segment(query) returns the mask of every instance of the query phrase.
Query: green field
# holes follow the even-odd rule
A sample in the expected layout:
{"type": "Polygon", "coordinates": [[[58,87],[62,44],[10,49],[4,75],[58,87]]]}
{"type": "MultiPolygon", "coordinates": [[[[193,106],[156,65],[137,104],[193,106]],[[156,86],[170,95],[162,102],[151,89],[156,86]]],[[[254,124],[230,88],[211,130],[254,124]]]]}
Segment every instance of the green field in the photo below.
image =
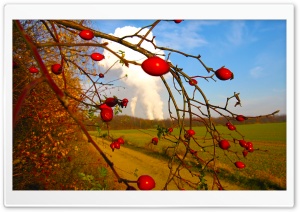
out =
{"type": "MultiPolygon", "coordinates": [[[[220,178],[226,179],[226,181],[233,183],[250,190],[282,190],[286,189],[286,123],[268,123],[264,124],[237,125],[237,130],[243,135],[245,140],[253,142],[255,151],[253,153],[249,153],[245,159],[242,155],[243,148],[237,143],[231,142],[231,150],[238,153],[239,160],[243,161],[246,165],[246,169],[238,170],[232,162],[238,160],[237,156],[233,153],[217,148],[216,153],[218,157],[218,166],[221,170],[220,174],[220,178]]],[[[172,145],[171,140],[175,140],[171,136],[167,136],[166,139],[160,139],[157,146],[154,146],[150,144],[152,137],[155,137],[157,132],[155,129],[141,130],[111,130],[110,135],[115,138],[122,136],[125,140],[127,147],[136,149],[143,152],[164,159],[168,159],[162,156],[165,148],[172,145]]],[[[208,146],[200,153],[199,148],[194,142],[191,143],[191,147],[198,151],[199,158],[207,159],[211,158],[211,153],[213,149],[209,140],[204,143],[203,138],[205,136],[206,128],[202,127],[195,127],[196,139],[201,146],[208,146]]],[[[231,136],[241,139],[241,135],[236,133],[228,132],[228,128],[221,126],[217,126],[217,129],[223,138],[231,139],[231,136]]],[[[178,133],[177,129],[174,129],[173,135],[177,135],[178,133]]],[[[91,134],[96,136],[97,132],[91,132],[91,134]]]]}

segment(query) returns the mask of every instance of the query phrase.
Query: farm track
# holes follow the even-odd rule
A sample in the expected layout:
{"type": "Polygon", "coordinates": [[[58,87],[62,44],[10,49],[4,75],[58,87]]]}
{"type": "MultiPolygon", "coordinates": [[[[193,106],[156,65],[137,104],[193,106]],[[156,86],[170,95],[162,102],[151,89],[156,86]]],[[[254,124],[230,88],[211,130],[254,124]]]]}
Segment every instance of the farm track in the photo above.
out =
{"type": "MultiPolygon", "coordinates": [[[[110,142],[100,138],[93,137],[100,147],[114,164],[115,168],[121,177],[130,180],[137,180],[137,176],[143,175],[150,175],[154,178],[156,182],[156,186],[153,190],[162,190],[164,187],[169,174],[169,170],[168,166],[167,161],[158,159],[153,157],[129,148],[123,146],[119,149],[111,150],[110,146],[110,142]]],[[[244,189],[231,183],[222,182],[223,187],[229,190],[242,190],[244,189]]],[[[195,181],[198,179],[196,177],[192,177],[190,173],[187,171],[185,172],[181,172],[182,177],[191,181],[195,181]]],[[[174,182],[171,182],[168,186],[168,190],[178,190],[178,189],[174,182]]],[[[207,180],[208,185],[212,185],[212,177],[206,175],[205,179],[207,180]]],[[[131,185],[137,188],[136,183],[131,185]]],[[[188,186],[183,187],[187,190],[189,190],[188,186]]]]}

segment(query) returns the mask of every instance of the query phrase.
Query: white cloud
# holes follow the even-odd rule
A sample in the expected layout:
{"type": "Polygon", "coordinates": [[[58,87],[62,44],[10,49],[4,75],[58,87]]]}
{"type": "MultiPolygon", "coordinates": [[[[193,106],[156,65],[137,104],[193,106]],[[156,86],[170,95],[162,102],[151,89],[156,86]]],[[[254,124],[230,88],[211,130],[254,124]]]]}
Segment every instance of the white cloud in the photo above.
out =
{"type": "Polygon", "coordinates": [[[255,67],[250,70],[250,75],[255,78],[258,78],[263,76],[264,74],[264,69],[262,67],[258,66],[255,67]]]}
{"type": "MultiPolygon", "coordinates": [[[[126,89],[123,93],[125,93],[127,98],[133,101],[129,104],[132,114],[137,114],[135,110],[140,110],[141,115],[146,115],[148,119],[164,119],[163,108],[163,102],[161,98],[162,88],[162,83],[160,77],[154,77],[149,75],[144,72],[140,66],[130,64],[129,67],[123,66],[119,62],[109,71],[118,77],[124,76],[126,73],[128,76],[124,82],[126,89]]],[[[142,63],[146,58],[145,56],[128,48],[116,43],[108,41],[108,47],[116,52],[120,50],[125,52],[125,58],[128,60],[133,60],[142,63]]],[[[121,37],[128,35],[131,35],[137,32],[139,29],[131,26],[127,26],[122,28],[117,28],[115,31],[114,36],[121,37]]],[[[99,64],[103,65],[105,69],[108,69],[118,58],[106,50],[104,50],[105,60],[99,62],[99,64]]],[[[152,44],[145,41],[140,46],[152,52],[163,54],[163,52],[154,49],[152,44]]],[[[140,40],[140,38],[135,37],[133,38],[126,38],[127,41],[137,44],[140,40]]],[[[143,29],[139,34],[145,34],[147,31],[147,29],[143,29]]],[[[147,37],[148,39],[152,39],[153,36],[151,32],[147,37]]]]}

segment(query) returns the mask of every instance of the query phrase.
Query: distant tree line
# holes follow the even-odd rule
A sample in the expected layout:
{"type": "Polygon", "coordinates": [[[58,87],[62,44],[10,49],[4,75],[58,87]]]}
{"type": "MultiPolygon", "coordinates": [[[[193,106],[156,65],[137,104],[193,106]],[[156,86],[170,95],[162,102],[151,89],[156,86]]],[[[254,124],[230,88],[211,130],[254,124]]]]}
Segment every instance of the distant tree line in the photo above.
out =
{"type": "MultiPolygon", "coordinates": [[[[135,117],[130,116],[126,115],[116,115],[113,120],[109,124],[109,129],[113,130],[132,129],[145,129],[156,128],[157,125],[167,128],[172,127],[176,128],[176,122],[170,119],[158,120],[152,120],[135,117]]],[[[269,123],[286,122],[286,115],[276,115],[274,116],[258,118],[251,118],[243,122],[239,122],[235,120],[230,120],[232,124],[237,125],[246,124],[265,123],[269,123]]],[[[95,119],[87,121],[88,130],[96,130],[97,125],[103,130],[107,128],[107,124],[101,121],[100,117],[96,117],[95,119]]],[[[221,125],[225,125],[228,120],[223,117],[216,117],[212,119],[216,126],[221,125]]],[[[193,126],[204,126],[203,121],[199,120],[193,120],[193,126]]],[[[187,118],[186,123],[187,127],[189,121],[187,118]]]]}

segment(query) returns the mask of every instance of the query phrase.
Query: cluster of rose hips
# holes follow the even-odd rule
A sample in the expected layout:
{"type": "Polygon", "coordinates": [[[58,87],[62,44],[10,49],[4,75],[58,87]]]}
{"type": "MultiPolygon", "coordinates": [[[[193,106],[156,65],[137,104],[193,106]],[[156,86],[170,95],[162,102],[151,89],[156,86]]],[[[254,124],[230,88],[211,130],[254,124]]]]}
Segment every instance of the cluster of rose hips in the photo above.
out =
{"type": "Polygon", "coordinates": [[[129,103],[128,99],[124,98],[123,100],[119,100],[118,98],[114,97],[110,97],[106,98],[106,99],[104,103],[110,107],[113,107],[117,105],[117,104],[121,106],[123,109],[123,107],[127,107],[128,101],[129,103]]]}
{"type": "MultiPolygon", "coordinates": [[[[250,151],[251,153],[255,150],[253,148],[253,144],[252,142],[248,142],[244,140],[239,140],[239,145],[244,148],[243,152],[242,153],[245,158],[250,151]]],[[[225,139],[220,141],[219,142],[218,144],[221,149],[226,150],[230,148],[230,144],[228,140],[225,139]]],[[[234,163],[237,168],[241,169],[246,167],[244,163],[240,161],[238,161],[234,163]]],[[[237,115],[235,119],[241,122],[247,119],[248,118],[242,115],[237,115]]],[[[237,128],[229,122],[227,122],[226,125],[227,126],[229,130],[234,130],[237,128]]]]}
{"type": "Polygon", "coordinates": [[[125,143],[124,139],[120,137],[121,138],[119,138],[111,143],[110,146],[113,151],[115,150],[113,149],[119,149],[121,148],[119,147],[125,143]]]}
{"type": "Polygon", "coordinates": [[[254,152],[253,144],[252,142],[248,142],[244,140],[239,140],[239,142],[240,146],[244,148],[243,152],[242,152],[244,157],[246,157],[249,152],[251,153],[254,152]]]}
{"type": "MultiPolygon", "coordinates": [[[[218,144],[220,148],[224,150],[228,150],[230,148],[230,144],[228,140],[224,139],[222,140],[220,140],[218,144]]],[[[244,163],[240,161],[238,161],[234,163],[237,168],[241,169],[246,167],[244,163]]],[[[242,143],[244,144],[242,145],[246,145],[247,142],[244,141],[245,143],[246,144],[242,143]]],[[[240,141],[240,145],[241,145],[241,143],[240,141]]],[[[242,141],[244,140],[240,140],[241,141],[242,141]]],[[[252,144],[251,141],[250,143],[252,144]]],[[[244,152],[243,153],[244,155],[244,152]]],[[[244,156],[245,158],[245,155],[244,156]]]]}
{"type": "Polygon", "coordinates": [[[122,108],[127,106],[128,102],[128,99],[124,98],[123,100],[117,100],[119,99],[112,97],[110,97],[106,99],[104,103],[99,106],[100,111],[101,110],[100,114],[101,118],[104,122],[108,122],[112,120],[113,118],[113,111],[112,107],[116,106],[118,103],[122,108]]]}

